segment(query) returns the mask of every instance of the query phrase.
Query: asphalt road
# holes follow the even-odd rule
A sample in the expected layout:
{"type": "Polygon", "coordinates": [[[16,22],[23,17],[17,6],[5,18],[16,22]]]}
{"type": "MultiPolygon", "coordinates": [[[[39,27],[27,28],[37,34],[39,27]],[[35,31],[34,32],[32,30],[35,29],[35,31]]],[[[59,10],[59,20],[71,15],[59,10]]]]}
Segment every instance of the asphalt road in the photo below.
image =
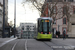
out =
{"type": "Polygon", "coordinates": [[[26,40],[24,39],[17,39],[15,40],[10,42],[6,44],[1,47],[0,46],[0,50],[25,50],[25,44],[26,40]]]}
{"type": "Polygon", "coordinates": [[[0,50],[75,50],[75,40],[73,39],[64,39],[66,40],[60,39],[52,39],[52,41],[40,41],[33,39],[17,39],[15,40],[14,40],[10,42],[9,42],[1,47],[0,46],[0,50]]]}
{"type": "Polygon", "coordinates": [[[51,43],[50,41],[39,41],[32,39],[28,40],[27,41],[27,49],[30,50],[75,50],[75,40],[73,39],[64,39],[66,40],[60,39],[52,39],[51,43]]]}

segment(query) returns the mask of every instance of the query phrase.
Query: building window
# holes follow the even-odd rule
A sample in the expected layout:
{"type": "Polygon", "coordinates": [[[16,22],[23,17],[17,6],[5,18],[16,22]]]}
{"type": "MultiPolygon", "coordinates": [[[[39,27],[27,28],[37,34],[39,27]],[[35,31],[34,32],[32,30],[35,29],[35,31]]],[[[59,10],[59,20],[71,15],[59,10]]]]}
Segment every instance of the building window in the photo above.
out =
{"type": "Polygon", "coordinates": [[[63,1],[66,2],[66,0],[63,1]]]}
{"type": "Polygon", "coordinates": [[[68,2],[73,2],[75,0],[68,0],[68,2]]]}
{"type": "Polygon", "coordinates": [[[1,21],[0,21],[1,24],[3,22],[1,21]]]}
{"type": "Polygon", "coordinates": [[[52,2],[52,0],[47,0],[47,2],[52,2]]]}
{"type": "Polygon", "coordinates": [[[22,24],[23,24],[23,23],[22,22],[22,24]]]}
{"type": "Polygon", "coordinates": [[[70,24],[73,25],[75,25],[75,23],[70,24]]]}
{"type": "Polygon", "coordinates": [[[34,28],[33,29],[34,31],[34,28]]]}
{"type": "Polygon", "coordinates": [[[30,28],[29,30],[31,30],[30,28]]]}
{"type": "Polygon", "coordinates": [[[25,26],[28,27],[29,27],[29,25],[25,26]]]}
{"type": "Polygon", "coordinates": [[[56,24],[56,18],[54,18],[53,24],[56,24]]]}
{"type": "Polygon", "coordinates": [[[28,24],[26,27],[27,32],[28,31],[29,31],[30,28],[28,24]]]}
{"type": "Polygon", "coordinates": [[[47,0],[47,2],[62,2],[64,0],[47,0]]]}
{"type": "Polygon", "coordinates": [[[58,2],[63,2],[63,0],[58,0],[58,2]]]}
{"type": "Polygon", "coordinates": [[[57,2],[59,0],[53,0],[53,2],[57,2]]]}
{"type": "Polygon", "coordinates": [[[66,24],[66,18],[63,18],[63,24],[66,24]]]}
{"type": "Polygon", "coordinates": [[[55,5],[53,8],[53,13],[56,14],[57,13],[57,9],[55,5]]]}
{"type": "Polygon", "coordinates": [[[24,30],[24,26],[22,26],[22,30],[24,30]]]}
{"type": "Polygon", "coordinates": [[[0,11],[1,12],[2,12],[1,8],[0,11]]]}
{"type": "Polygon", "coordinates": [[[73,12],[75,15],[75,5],[73,8],[73,12]]]}
{"type": "Polygon", "coordinates": [[[67,6],[64,6],[63,9],[63,14],[66,14],[67,12],[67,6]]]}

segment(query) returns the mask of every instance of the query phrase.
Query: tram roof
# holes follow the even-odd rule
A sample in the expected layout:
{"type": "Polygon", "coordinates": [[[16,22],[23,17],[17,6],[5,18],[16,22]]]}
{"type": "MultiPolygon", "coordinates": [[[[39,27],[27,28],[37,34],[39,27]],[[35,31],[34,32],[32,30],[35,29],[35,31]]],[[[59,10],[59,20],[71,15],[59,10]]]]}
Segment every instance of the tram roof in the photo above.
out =
{"type": "Polygon", "coordinates": [[[45,19],[54,20],[52,18],[48,17],[41,17],[39,18],[38,19],[38,20],[45,19]]]}

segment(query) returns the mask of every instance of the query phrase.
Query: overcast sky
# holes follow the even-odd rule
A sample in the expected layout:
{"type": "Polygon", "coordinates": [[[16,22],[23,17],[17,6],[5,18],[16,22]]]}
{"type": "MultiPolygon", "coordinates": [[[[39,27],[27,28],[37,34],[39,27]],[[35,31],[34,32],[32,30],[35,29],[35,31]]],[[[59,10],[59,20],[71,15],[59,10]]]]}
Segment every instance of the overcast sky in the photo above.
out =
{"type": "MultiPolygon", "coordinates": [[[[18,25],[19,26],[21,22],[26,23],[36,23],[37,18],[41,17],[39,16],[39,12],[34,8],[30,8],[33,6],[30,6],[31,4],[26,3],[24,7],[22,5],[22,0],[16,0],[16,25],[18,25]]],[[[8,19],[9,17],[8,22],[12,21],[13,23],[14,21],[14,0],[8,0],[8,19]]]]}

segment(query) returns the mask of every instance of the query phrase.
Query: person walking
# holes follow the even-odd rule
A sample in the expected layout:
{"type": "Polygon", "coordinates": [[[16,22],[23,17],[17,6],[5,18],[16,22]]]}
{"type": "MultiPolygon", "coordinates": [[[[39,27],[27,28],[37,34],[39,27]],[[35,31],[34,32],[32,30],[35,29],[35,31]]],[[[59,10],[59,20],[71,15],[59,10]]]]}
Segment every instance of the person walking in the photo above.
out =
{"type": "Polygon", "coordinates": [[[58,31],[56,29],[56,38],[58,38],[58,31]]]}
{"type": "Polygon", "coordinates": [[[56,29],[56,37],[59,38],[60,36],[60,31],[57,31],[56,29]]]}
{"type": "Polygon", "coordinates": [[[60,31],[58,31],[58,38],[60,38],[60,31]]]}
{"type": "Polygon", "coordinates": [[[63,39],[67,38],[66,37],[66,31],[64,29],[63,34],[63,39]]]}

